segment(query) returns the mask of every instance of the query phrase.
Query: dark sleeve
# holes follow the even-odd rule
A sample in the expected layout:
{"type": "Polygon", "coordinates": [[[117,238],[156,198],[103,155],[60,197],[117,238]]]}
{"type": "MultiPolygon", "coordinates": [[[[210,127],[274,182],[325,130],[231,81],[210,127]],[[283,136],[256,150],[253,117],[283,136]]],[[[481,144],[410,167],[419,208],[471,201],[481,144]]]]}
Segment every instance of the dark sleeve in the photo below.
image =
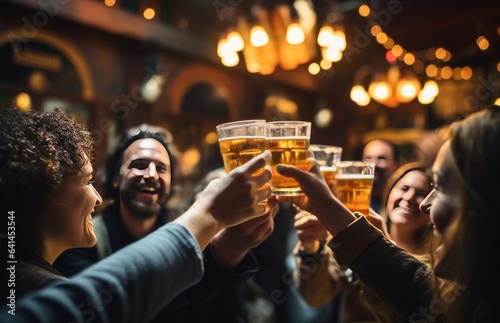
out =
{"type": "Polygon", "coordinates": [[[56,282],[43,289],[18,300],[15,307],[15,317],[8,313],[9,308],[2,308],[0,315],[0,322],[11,322],[13,318],[20,322],[144,322],[149,319],[181,292],[201,279],[203,270],[202,255],[196,240],[182,225],[170,223],[137,242],[126,247],[92,266],[68,280],[56,282]]]}
{"type": "Polygon", "coordinates": [[[204,303],[216,296],[223,291],[236,286],[246,281],[257,273],[258,269],[258,264],[252,252],[248,252],[247,254],[237,266],[230,270],[223,268],[218,261],[210,243],[203,253],[204,257],[204,265],[205,271],[202,280],[197,284],[187,290],[176,298],[168,307],[172,309],[188,305],[195,305],[204,303]]]}
{"type": "Polygon", "coordinates": [[[422,318],[421,309],[429,309],[434,293],[432,272],[427,265],[417,259],[385,238],[380,232],[367,221],[365,217],[360,217],[348,227],[342,231],[330,242],[330,246],[334,252],[340,264],[350,268],[356,275],[374,294],[398,313],[411,321],[422,318]]]}
{"type": "Polygon", "coordinates": [[[53,265],[54,267],[67,277],[70,277],[78,273],[97,262],[97,258],[96,247],[90,248],[80,248],[70,249],[63,252],[55,261],[53,265]]]}

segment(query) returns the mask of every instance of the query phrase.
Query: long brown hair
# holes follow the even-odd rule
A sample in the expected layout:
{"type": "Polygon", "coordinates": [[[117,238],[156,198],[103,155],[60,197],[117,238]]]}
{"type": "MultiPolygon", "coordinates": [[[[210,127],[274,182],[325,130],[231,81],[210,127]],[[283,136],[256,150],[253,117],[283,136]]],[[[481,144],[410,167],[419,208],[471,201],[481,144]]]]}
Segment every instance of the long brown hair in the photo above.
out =
{"type": "Polygon", "coordinates": [[[496,257],[500,243],[500,191],[499,187],[500,177],[500,147],[500,106],[491,106],[486,109],[471,115],[462,121],[453,125],[450,140],[451,155],[462,189],[461,203],[458,211],[444,235],[446,251],[434,270],[436,275],[456,281],[454,287],[451,291],[454,301],[449,304],[448,316],[452,322],[477,320],[490,322],[497,318],[497,308],[500,298],[496,293],[500,288],[500,283],[497,277],[496,257]]]}

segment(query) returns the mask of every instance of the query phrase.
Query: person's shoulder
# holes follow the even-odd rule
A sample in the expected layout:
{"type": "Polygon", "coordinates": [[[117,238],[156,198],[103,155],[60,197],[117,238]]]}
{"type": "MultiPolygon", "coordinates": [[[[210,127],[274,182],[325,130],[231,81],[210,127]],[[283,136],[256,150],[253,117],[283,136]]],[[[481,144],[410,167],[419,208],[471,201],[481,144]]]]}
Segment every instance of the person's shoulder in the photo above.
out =
{"type": "Polygon", "coordinates": [[[27,293],[37,289],[41,288],[45,285],[55,280],[67,279],[64,276],[53,271],[47,269],[31,262],[22,260],[18,260],[16,267],[16,296],[20,297],[27,293]]]}

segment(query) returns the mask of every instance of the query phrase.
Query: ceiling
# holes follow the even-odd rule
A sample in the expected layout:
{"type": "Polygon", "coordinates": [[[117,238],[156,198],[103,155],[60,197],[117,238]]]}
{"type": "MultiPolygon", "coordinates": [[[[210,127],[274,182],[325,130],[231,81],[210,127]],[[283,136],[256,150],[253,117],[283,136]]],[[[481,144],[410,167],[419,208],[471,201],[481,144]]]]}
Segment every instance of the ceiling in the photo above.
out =
{"type": "MultiPolygon", "coordinates": [[[[331,69],[313,77],[308,73],[306,63],[293,71],[283,71],[279,69],[266,79],[272,80],[304,89],[310,92],[327,92],[333,86],[350,84],[356,71],[362,66],[368,64],[387,64],[385,57],[387,50],[374,39],[368,32],[370,21],[358,14],[358,7],[365,2],[378,14],[378,18],[372,18],[382,26],[384,32],[406,50],[421,56],[429,49],[443,47],[452,53],[452,59],[446,63],[452,67],[471,66],[491,69],[498,64],[500,56],[500,0],[368,0],[301,0],[311,2],[319,19],[324,17],[326,12],[334,11],[338,12],[345,29],[348,47],[344,53],[344,58],[331,69]],[[491,43],[487,51],[480,51],[476,44],[476,40],[482,34],[491,43]]],[[[216,54],[217,40],[236,14],[249,15],[256,3],[269,9],[284,3],[292,4],[295,0],[192,0],[174,1],[152,0],[117,0],[118,6],[126,11],[105,7],[102,0],[75,0],[61,7],[58,15],[92,27],[138,39],[145,43],[155,43],[166,49],[222,66],[216,54]],[[157,9],[156,23],[151,24],[138,14],[147,6],[151,6],[157,9]]],[[[7,0],[9,3],[31,7],[35,10],[40,8],[39,0],[7,0]]],[[[242,62],[232,70],[247,74],[242,62]]]]}
{"type": "MultiPolygon", "coordinates": [[[[319,18],[327,10],[336,10],[341,12],[343,25],[345,25],[348,44],[360,43],[360,31],[364,31],[369,21],[359,15],[357,9],[361,3],[368,3],[374,12],[378,12],[380,18],[376,19],[386,33],[405,49],[412,52],[424,51],[430,48],[444,47],[453,54],[449,65],[483,65],[491,60],[497,60],[500,56],[500,0],[447,0],[443,1],[427,0],[381,0],[364,2],[359,0],[314,0],[312,2],[319,18]],[[482,54],[475,44],[476,38],[482,34],[490,41],[490,49],[482,54]]],[[[161,20],[168,24],[205,38],[217,39],[226,26],[232,15],[240,13],[248,14],[255,3],[259,3],[263,6],[269,8],[282,3],[290,3],[294,1],[272,0],[253,1],[245,0],[222,0],[218,1],[206,0],[185,0],[181,2],[162,2],[161,20]]],[[[386,50],[372,39],[367,47],[359,46],[352,57],[352,65],[358,65],[384,58],[386,50]]],[[[351,72],[352,68],[344,68],[338,63],[338,73],[351,72]]]]}

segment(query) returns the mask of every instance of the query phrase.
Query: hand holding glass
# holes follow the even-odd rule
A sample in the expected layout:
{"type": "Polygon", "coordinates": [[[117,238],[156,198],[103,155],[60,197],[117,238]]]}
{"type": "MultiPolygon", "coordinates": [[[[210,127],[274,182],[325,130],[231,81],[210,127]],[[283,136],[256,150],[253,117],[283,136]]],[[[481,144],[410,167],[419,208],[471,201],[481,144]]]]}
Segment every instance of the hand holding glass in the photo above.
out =
{"type": "MultiPolygon", "coordinates": [[[[216,126],[220,149],[223,159],[225,171],[228,173],[234,169],[244,164],[265,151],[265,129],[266,121],[262,119],[255,119],[253,120],[245,120],[232,122],[221,124],[216,126]]],[[[266,200],[258,204],[264,206],[265,210],[263,214],[269,212],[270,208],[266,200]]]]}
{"type": "Polygon", "coordinates": [[[368,216],[369,212],[371,194],[375,169],[375,163],[367,163],[360,161],[342,161],[337,163],[336,186],[337,198],[352,212],[361,212],[364,216],[368,216]]]}
{"type": "Polygon", "coordinates": [[[321,172],[326,181],[330,188],[334,188],[336,184],[335,179],[336,174],[337,170],[337,163],[341,161],[342,147],[328,145],[314,144],[309,145],[309,151],[312,152],[314,158],[320,167],[321,172]]]}
{"type": "Polygon", "coordinates": [[[244,120],[221,124],[216,126],[220,150],[222,155],[226,173],[228,173],[235,168],[244,164],[254,157],[265,151],[265,132],[266,120],[255,119],[257,120],[244,120]]]}
{"type": "Polygon", "coordinates": [[[272,171],[272,178],[270,183],[273,195],[285,195],[289,196],[302,195],[303,193],[299,185],[294,179],[285,177],[279,174],[275,169],[278,164],[292,165],[305,171],[308,167],[307,160],[311,129],[311,123],[302,121],[277,121],[266,123],[266,149],[270,151],[272,155],[270,164],[272,171]]]}

